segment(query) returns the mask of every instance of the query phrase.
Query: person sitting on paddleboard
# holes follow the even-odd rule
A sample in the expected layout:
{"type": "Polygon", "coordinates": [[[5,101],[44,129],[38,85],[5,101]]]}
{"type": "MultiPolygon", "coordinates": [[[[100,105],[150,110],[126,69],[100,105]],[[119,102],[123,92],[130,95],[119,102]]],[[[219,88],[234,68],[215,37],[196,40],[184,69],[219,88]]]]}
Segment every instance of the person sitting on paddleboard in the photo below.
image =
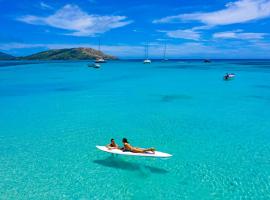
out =
{"type": "Polygon", "coordinates": [[[119,149],[118,145],[116,144],[113,138],[111,139],[111,143],[105,146],[109,149],[119,149]]]}
{"type": "Polygon", "coordinates": [[[127,139],[125,138],[122,139],[122,140],[124,147],[120,149],[122,149],[124,151],[129,151],[135,153],[143,153],[150,152],[154,153],[155,151],[155,149],[154,148],[150,148],[142,149],[144,148],[133,147],[129,144],[127,139]]]}

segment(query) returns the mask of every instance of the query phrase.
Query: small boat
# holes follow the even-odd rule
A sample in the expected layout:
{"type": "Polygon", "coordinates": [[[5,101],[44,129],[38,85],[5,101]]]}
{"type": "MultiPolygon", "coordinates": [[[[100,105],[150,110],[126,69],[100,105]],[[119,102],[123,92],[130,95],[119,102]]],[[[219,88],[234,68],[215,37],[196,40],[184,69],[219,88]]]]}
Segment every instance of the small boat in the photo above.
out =
{"type": "MultiPolygon", "coordinates": [[[[102,57],[97,57],[95,61],[95,63],[106,63],[106,60],[102,57]]],[[[101,47],[100,40],[99,38],[98,50],[101,54],[102,52],[101,51],[101,47]]]]}
{"type": "Polygon", "coordinates": [[[145,64],[151,64],[151,60],[150,59],[146,59],[142,62],[145,64]]]}
{"type": "Polygon", "coordinates": [[[102,58],[97,58],[95,61],[95,63],[107,63],[105,62],[107,61],[102,58]]]}
{"type": "Polygon", "coordinates": [[[234,79],[235,75],[234,73],[228,73],[226,74],[225,74],[223,78],[225,79],[223,80],[230,80],[234,79]]]}
{"type": "Polygon", "coordinates": [[[96,68],[100,68],[102,66],[100,64],[96,63],[91,63],[93,64],[88,64],[88,67],[96,68]]]}
{"type": "Polygon", "coordinates": [[[208,59],[206,59],[205,58],[204,63],[210,63],[212,62],[208,59]]]}
{"type": "Polygon", "coordinates": [[[162,62],[165,62],[169,60],[170,59],[166,58],[166,56],[167,44],[165,42],[163,54],[163,58],[162,62]]]}
{"type": "Polygon", "coordinates": [[[148,57],[148,47],[149,49],[148,45],[148,43],[145,47],[145,57],[146,59],[142,62],[145,64],[151,64],[151,61],[148,57]]]}

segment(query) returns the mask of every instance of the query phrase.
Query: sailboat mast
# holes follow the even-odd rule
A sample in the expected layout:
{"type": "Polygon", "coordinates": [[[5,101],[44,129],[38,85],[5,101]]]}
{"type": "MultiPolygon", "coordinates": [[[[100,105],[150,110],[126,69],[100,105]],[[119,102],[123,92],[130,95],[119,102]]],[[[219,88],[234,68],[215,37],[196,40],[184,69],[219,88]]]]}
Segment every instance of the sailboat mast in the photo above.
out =
{"type": "Polygon", "coordinates": [[[148,56],[150,55],[149,54],[149,50],[148,52],[149,48],[149,46],[148,41],[145,45],[145,57],[144,64],[150,64],[151,63],[151,59],[150,61],[148,56]]]}
{"type": "Polygon", "coordinates": [[[167,45],[165,41],[163,56],[163,60],[167,59],[166,58],[166,53],[167,45]]]}
{"type": "Polygon", "coordinates": [[[145,59],[148,59],[148,43],[146,43],[145,48],[145,59]]]}
{"type": "Polygon", "coordinates": [[[145,55],[144,54],[144,59],[146,59],[146,44],[144,47],[144,51],[145,55]]]}
{"type": "Polygon", "coordinates": [[[100,52],[100,39],[99,37],[98,49],[100,52]]]}
{"type": "Polygon", "coordinates": [[[149,57],[149,55],[147,54],[149,54],[148,50],[149,52],[148,48],[149,49],[148,43],[147,42],[146,49],[146,59],[150,58],[149,57]]]}

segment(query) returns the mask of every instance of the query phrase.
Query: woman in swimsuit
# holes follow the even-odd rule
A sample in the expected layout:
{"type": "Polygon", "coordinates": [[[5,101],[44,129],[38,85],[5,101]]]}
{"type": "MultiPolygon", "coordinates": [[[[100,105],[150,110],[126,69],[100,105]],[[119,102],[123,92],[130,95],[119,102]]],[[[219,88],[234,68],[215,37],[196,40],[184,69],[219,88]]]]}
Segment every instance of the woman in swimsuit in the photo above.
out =
{"type": "Polygon", "coordinates": [[[118,145],[115,143],[114,139],[111,139],[111,143],[105,146],[109,149],[119,149],[118,145]]]}
{"type": "Polygon", "coordinates": [[[122,149],[125,151],[129,151],[135,153],[145,153],[150,151],[150,152],[154,153],[155,151],[155,149],[153,148],[148,148],[144,149],[136,147],[133,147],[129,144],[127,139],[125,138],[122,139],[122,140],[124,147],[122,149]]]}

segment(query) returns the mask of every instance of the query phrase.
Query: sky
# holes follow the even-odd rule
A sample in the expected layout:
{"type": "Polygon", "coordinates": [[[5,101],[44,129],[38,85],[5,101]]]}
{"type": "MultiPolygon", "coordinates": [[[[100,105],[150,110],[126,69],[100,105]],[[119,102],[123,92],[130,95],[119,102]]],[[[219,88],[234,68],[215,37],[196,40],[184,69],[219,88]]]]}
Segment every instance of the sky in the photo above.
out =
{"type": "Polygon", "coordinates": [[[149,58],[162,58],[165,43],[167,47],[166,54],[168,58],[263,58],[270,58],[270,0],[239,0],[233,1],[219,0],[144,0],[58,0],[0,0],[0,23],[1,27],[0,36],[0,51],[17,56],[27,55],[41,51],[52,49],[79,47],[87,47],[98,48],[98,41],[101,40],[101,51],[123,58],[144,58],[144,45],[149,43],[149,58]]]}

